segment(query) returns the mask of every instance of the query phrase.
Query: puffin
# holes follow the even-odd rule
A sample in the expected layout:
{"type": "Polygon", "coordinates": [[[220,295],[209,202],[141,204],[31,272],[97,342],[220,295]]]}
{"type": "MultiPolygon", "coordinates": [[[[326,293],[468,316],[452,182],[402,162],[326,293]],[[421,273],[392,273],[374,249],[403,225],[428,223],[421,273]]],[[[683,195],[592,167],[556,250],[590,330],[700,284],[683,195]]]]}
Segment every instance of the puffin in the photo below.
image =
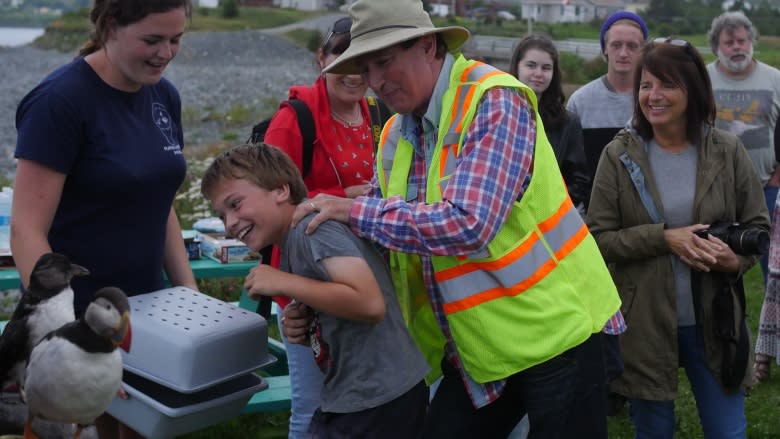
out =
{"type": "Polygon", "coordinates": [[[38,439],[32,429],[33,418],[37,418],[53,422],[72,423],[78,424],[73,439],[78,439],[84,427],[93,423],[96,418],[104,412],[120,389],[123,371],[122,357],[117,347],[129,352],[132,337],[129,302],[124,292],[117,287],[104,287],[97,291],[84,313],[78,320],[68,323],[46,335],[32,350],[26,370],[25,380],[20,392],[23,400],[28,405],[28,415],[24,430],[24,439],[38,439]]]}
{"type": "Polygon", "coordinates": [[[45,253],[38,259],[30,275],[29,287],[19,301],[0,338],[0,390],[18,390],[18,386],[23,382],[26,363],[32,349],[47,333],[75,320],[74,305],[74,293],[70,285],[71,279],[75,276],[89,275],[89,270],[71,262],[67,256],[57,253],[45,253]]]}

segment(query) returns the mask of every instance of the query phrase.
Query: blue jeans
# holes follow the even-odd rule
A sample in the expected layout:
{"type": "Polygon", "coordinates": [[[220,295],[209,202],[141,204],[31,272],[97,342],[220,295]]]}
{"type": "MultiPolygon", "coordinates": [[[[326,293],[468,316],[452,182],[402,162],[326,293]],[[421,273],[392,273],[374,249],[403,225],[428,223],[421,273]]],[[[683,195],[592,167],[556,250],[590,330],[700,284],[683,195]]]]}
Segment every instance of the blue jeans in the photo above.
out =
{"type": "MultiPolygon", "coordinates": [[[[769,213],[770,224],[774,222],[774,210],[778,194],[780,187],[768,185],[764,187],[765,202],[769,213]]],[[[769,272],[768,267],[768,254],[763,254],[760,259],[760,264],[763,276],[764,286],[766,286],[767,278],[769,272]]]]}
{"type": "MultiPolygon", "coordinates": [[[[740,391],[730,394],[726,394],[706,365],[703,337],[700,326],[687,326],[678,328],[679,365],[684,368],[694,394],[705,439],[746,439],[746,418],[744,412],[744,393],[740,391]]],[[[629,412],[636,431],[635,439],[670,439],[674,437],[675,427],[674,401],[655,401],[635,399],[629,399],[630,405],[629,412]]]]}
{"type": "Polygon", "coordinates": [[[277,319],[282,340],[286,350],[291,387],[291,411],[288,439],[301,439],[308,436],[308,428],[315,410],[320,407],[320,392],[323,384],[324,376],[314,360],[311,348],[305,345],[290,343],[284,335],[280,321],[282,319],[277,319]]]}
{"type": "Polygon", "coordinates": [[[424,430],[418,437],[428,439],[457,439],[488,438],[505,439],[527,412],[531,427],[528,439],[544,439],[564,438],[565,424],[574,403],[574,389],[578,370],[575,348],[545,362],[510,376],[502,394],[495,402],[478,409],[474,408],[459,373],[446,359],[442,360],[443,377],[430,404],[424,430]]]}

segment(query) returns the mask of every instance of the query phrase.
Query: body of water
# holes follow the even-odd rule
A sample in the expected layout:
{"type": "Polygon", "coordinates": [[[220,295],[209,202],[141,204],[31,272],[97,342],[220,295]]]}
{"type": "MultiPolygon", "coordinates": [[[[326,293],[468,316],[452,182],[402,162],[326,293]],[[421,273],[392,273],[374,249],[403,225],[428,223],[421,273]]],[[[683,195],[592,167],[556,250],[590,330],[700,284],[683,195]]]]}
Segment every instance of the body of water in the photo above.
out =
{"type": "Polygon", "coordinates": [[[24,45],[32,42],[36,38],[40,36],[44,33],[44,29],[42,28],[7,27],[0,27],[0,46],[10,46],[12,47],[24,45]]]}

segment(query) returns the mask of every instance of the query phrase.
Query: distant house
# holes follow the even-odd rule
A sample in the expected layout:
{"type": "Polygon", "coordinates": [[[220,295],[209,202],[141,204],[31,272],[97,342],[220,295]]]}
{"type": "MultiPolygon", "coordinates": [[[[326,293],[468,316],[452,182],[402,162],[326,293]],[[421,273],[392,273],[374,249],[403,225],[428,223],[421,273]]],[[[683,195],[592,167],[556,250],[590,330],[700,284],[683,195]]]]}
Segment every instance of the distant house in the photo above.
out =
{"type": "Polygon", "coordinates": [[[219,4],[219,0],[198,0],[196,4],[200,7],[207,8],[217,8],[219,4]]]}
{"type": "Polygon", "coordinates": [[[566,22],[577,23],[589,22],[595,19],[600,20],[619,10],[625,10],[640,11],[646,7],[648,3],[625,0],[521,0],[521,13],[523,19],[531,19],[538,22],[549,23],[562,23],[566,22]]]}

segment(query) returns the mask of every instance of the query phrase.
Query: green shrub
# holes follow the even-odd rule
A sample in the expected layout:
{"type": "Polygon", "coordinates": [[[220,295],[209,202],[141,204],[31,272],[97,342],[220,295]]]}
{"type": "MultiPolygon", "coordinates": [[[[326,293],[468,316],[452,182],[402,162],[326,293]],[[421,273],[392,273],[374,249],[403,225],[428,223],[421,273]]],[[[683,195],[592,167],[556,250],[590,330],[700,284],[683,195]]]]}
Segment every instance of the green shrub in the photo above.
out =
{"type": "Polygon", "coordinates": [[[582,84],[588,81],[586,76],[585,76],[582,68],[584,61],[581,57],[569,52],[559,52],[560,62],[560,66],[562,73],[562,82],[572,84],[582,84]]]}
{"type": "Polygon", "coordinates": [[[220,2],[221,6],[222,17],[228,19],[233,19],[239,17],[239,9],[237,0],[223,0],[220,2]]]}

